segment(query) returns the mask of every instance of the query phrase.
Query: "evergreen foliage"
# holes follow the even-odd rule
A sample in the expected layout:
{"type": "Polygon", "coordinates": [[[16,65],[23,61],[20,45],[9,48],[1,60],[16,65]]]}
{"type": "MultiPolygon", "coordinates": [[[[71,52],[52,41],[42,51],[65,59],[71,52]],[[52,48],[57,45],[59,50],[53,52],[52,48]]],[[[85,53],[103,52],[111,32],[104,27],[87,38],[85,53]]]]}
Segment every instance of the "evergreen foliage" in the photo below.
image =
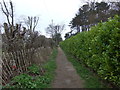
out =
{"type": "Polygon", "coordinates": [[[87,31],[79,33],[76,35],[60,43],[61,47],[66,51],[70,53],[80,59],[82,63],[86,64],[89,67],[96,71],[100,77],[104,79],[114,83],[116,85],[120,86],[120,60],[119,62],[120,54],[120,22],[120,18],[117,14],[114,18],[115,19],[108,18],[110,19],[106,22],[102,23],[102,22],[97,25],[92,27],[90,31],[87,31]]]}

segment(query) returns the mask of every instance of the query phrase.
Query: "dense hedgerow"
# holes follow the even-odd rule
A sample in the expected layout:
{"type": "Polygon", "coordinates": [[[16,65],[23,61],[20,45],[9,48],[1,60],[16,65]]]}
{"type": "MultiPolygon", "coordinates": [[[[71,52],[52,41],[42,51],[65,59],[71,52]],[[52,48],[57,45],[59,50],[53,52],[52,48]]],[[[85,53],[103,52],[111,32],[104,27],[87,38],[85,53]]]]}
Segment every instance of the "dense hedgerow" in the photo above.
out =
{"type": "Polygon", "coordinates": [[[97,25],[91,28],[91,30],[87,32],[81,32],[75,36],[72,37],[60,43],[60,46],[66,51],[70,53],[78,58],[85,64],[89,67],[95,70],[98,74],[100,76],[104,79],[105,79],[112,82],[117,85],[120,86],[120,46],[120,17],[116,15],[113,19],[109,18],[110,19],[106,22],[100,23],[97,25]]]}

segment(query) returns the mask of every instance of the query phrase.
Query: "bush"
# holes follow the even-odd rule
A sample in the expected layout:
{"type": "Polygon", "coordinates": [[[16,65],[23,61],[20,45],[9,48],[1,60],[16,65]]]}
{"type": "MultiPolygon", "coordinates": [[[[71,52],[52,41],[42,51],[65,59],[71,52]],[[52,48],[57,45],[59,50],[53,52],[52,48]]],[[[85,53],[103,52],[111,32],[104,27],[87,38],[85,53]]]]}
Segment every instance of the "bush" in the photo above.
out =
{"type": "Polygon", "coordinates": [[[102,22],[95,26],[91,28],[91,30],[87,32],[81,32],[75,36],[72,37],[60,43],[60,45],[65,51],[70,53],[78,58],[85,64],[89,67],[95,70],[98,74],[99,75],[104,79],[110,81],[119,86],[120,86],[120,64],[119,60],[120,56],[120,21],[120,17],[116,15],[113,19],[109,18],[110,19],[106,22],[102,23],[102,22]]]}
{"type": "Polygon", "coordinates": [[[40,74],[40,67],[34,64],[32,66],[28,67],[28,68],[29,71],[27,72],[35,74],[40,74]]]}

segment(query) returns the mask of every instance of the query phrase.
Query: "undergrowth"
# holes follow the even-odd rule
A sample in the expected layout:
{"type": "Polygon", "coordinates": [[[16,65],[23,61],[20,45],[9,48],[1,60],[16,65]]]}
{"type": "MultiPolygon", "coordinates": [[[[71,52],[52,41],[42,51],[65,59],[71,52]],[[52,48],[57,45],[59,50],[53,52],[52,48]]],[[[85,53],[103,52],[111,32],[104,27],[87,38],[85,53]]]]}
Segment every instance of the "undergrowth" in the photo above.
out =
{"type": "Polygon", "coordinates": [[[14,77],[10,83],[3,87],[4,88],[49,88],[51,87],[51,83],[54,77],[54,73],[56,68],[56,64],[55,61],[57,54],[57,49],[55,49],[50,57],[50,58],[46,64],[45,64],[41,67],[37,65],[33,64],[32,66],[28,67],[28,73],[24,73],[14,77]],[[40,72],[40,68],[44,68],[45,71],[43,75],[39,74],[42,72],[40,72]],[[31,74],[32,72],[32,76],[31,74]]]}

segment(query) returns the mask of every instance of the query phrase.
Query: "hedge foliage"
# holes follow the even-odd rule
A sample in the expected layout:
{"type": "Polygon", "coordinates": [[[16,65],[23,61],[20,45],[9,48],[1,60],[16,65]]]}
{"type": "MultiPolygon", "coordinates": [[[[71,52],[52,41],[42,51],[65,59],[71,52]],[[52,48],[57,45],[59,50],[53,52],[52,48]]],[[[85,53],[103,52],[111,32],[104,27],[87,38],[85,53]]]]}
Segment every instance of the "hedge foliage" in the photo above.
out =
{"type": "Polygon", "coordinates": [[[65,51],[70,53],[80,59],[82,63],[86,64],[86,65],[94,70],[98,73],[98,75],[104,79],[114,83],[116,85],[120,86],[120,17],[116,15],[113,19],[109,18],[110,19],[106,22],[102,22],[97,25],[93,27],[92,26],[90,31],[82,32],[81,32],[75,36],[72,37],[60,43],[60,45],[65,51]]]}

